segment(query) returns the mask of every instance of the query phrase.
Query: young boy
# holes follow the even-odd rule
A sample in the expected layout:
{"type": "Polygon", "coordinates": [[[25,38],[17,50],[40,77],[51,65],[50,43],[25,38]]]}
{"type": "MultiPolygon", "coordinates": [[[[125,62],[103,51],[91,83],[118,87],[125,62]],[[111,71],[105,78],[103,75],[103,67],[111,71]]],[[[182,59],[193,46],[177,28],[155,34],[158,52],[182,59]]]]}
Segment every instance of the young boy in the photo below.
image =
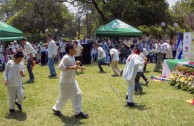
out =
{"type": "Polygon", "coordinates": [[[24,72],[24,62],[23,64],[22,60],[24,56],[22,51],[18,51],[14,54],[14,58],[13,60],[9,60],[6,65],[4,73],[5,85],[7,86],[7,90],[9,99],[9,111],[12,112],[10,113],[15,112],[15,104],[16,104],[19,110],[22,111],[22,106],[21,104],[24,97],[24,91],[22,85],[22,80],[25,75],[24,72]]]}
{"type": "Polygon", "coordinates": [[[86,69],[82,66],[76,65],[74,55],[76,55],[76,49],[73,43],[67,43],[65,49],[66,53],[67,53],[62,59],[59,64],[58,68],[62,71],[60,77],[59,96],[56,103],[53,107],[53,110],[55,114],[59,116],[63,114],[59,111],[65,106],[69,98],[71,100],[75,113],[75,117],[78,118],[88,118],[88,114],[83,113],[82,110],[82,93],[75,79],[76,70],[79,69],[83,70],[86,69]]]}
{"type": "Polygon", "coordinates": [[[132,54],[127,58],[126,63],[123,74],[123,77],[126,81],[127,79],[128,87],[128,96],[127,105],[130,107],[134,107],[135,105],[133,101],[133,95],[135,83],[135,80],[134,82],[137,73],[138,71],[138,67],[143,65],[144,64],[144,60],[143,62],[141,57],[140,59],[140,49],[137,47],[135,47],[134,50],[133,54],[132,54]]]}

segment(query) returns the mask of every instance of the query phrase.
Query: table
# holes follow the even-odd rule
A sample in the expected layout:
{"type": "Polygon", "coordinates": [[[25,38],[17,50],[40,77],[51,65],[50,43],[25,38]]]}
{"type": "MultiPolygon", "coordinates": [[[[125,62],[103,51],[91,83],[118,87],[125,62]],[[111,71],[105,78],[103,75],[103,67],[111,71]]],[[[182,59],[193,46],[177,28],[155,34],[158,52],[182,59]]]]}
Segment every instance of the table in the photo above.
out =
{"type": "Polygon", "coordinates": [[[169,78],[172,70],[178,65],[189,64],[189,61],[185,60],[171,59],[168,59],[164,60],[164,61],[162,69],[162,77],[169,78]]]}

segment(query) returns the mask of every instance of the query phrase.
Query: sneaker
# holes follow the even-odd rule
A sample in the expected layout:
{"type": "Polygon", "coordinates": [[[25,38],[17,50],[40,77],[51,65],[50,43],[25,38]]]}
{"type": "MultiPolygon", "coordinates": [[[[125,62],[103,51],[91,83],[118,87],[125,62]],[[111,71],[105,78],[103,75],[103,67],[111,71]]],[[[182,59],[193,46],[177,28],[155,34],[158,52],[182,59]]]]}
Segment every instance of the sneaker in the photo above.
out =
{"type": "Polygon", "coordinates": [[[11,113],[15,112],[15,109],[9,109],[10,114],[11,113]]]}
{"type": "Polygon", "coordinates": [[[88,118],[89,117],[88,114],[86,114],[82,112],[78,113],[80,114],[75,115],[76,118],[88,118]]]}
{"type": "Polygon", "coordinates": [[[47,76],[50,78],[55,77],[58,75],[56,74],[52,75],[47,76]]]}
{"type": "Polygon", "coordinates": [[[135,105],[135,103],[131,102],[127,102],[127,105],[130,107],[134,107],[135,105]]]}
{"type": "Polygon", "coordinates": [[[63,114],[61,112],[53,109],[54,114],[58,116],[61,116],[63,114]]]}
{"type": "Polygon", "coordinates": [[[121,70],[120,75],[121,77],[123,73],[123,70],[121,70]]]}
{"type": "Polygon", "coordinates": [[[30,79],[26,82],[29,83],[33,83],[35,81],[32,79],[30,79]]]}
{"type": "Polygon", "coordinates": [[[15,103],[20,111],[22,111],[22,105],[16,102],[15,103]]]}

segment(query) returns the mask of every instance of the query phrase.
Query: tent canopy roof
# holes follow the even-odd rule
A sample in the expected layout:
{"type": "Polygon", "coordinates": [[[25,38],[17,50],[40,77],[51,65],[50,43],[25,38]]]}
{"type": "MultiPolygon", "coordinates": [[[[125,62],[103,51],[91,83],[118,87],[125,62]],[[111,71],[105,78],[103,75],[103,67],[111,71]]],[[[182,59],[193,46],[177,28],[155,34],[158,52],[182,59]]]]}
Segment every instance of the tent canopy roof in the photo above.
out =
{"type": "Polygon", "coordinates": [[[97,37],[100,36],[141,36],[143,34],[142,31],[139,30],[121,21],[117,19],[116,19],[112,21],[107,24],[106,24],[103,26],[102,26],[96,30],[96,33],[95,33],[97,37]]]}
{"type": "Polygon", "coordinates": [[[11,41],[17,39],[18,41],[18,38],[22,38],[23,36],[23,32],[5,23],[1,21],[0,22],[0,41],[11,41]]]}

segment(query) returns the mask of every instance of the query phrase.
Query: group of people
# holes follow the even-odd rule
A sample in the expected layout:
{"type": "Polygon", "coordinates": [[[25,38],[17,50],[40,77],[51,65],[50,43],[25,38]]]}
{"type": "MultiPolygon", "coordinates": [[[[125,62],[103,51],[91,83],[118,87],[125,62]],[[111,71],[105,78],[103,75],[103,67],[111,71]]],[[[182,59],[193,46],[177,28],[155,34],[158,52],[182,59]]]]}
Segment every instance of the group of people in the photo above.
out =
{"type": "MultiPolygon", "coordinates": [[[[146,47],[148,48],[148,44],[146,43],[142,46],[143,42],[135,43],[130,47],[125,44],[122,45],[122,49],[124,49],[127,51],[123,51],[126,53],[124,57],[116,46],[112,43],[106,44],[106,42],[103,43],[99,41],[93,44],[93,48],[96,49],[98,57],[98,63],[99,73],[105,73],[101,65],[111,66],[113,73],[112,77],[119,76],[123,76],[124,79],[127,80],[128,86],[127,101],[127,105],[131,107],[135,106],[133,99],[133,95],[134,91],[141,93],[143,93],[143,89],[139,82],[141,76],[145,81],[147,86],[148,82],[149,83],[148,79],[145,77],[144,72],[146,69],[146,65],[148,61],[148,55],[149,53],[146,47]],[[124,59],[126,63],[124,69],[125,70],[119,69],[118,65],[120,61],[123,63],[124,59]],[[110,60],[111,61],[107,62],[107,58],[108,54],[110,56],[110,60]],[[104,43],[107,47],[103,46],[104,43]]],[[[82,72],[86,69],[79,63],[75,61],[82,61],[83,48],[76,40],[73,44],[72,42],[65,43],[64,49],[64,53],[62,53],[61,60],[58,67],[61,71],[60,78],[60,85],[59,96],[56,103],[53,107],[53,110],[56,115],[62,115],[61,110],[66,104],[69,98],[71,100],[75,113],[75,117],[80,118],[89,118],[88,114],[84,113],[82,110],[82,93],[75,78],[76,72],[79,68],[82,72]]],[[[34,82],[34,75],[32,71],[34,62],[33,64],[34,57],[36,57],[37,53],[31,44],[27,40],[26,38],[22,38],[21,42],[25,50],[16,50],[13,55],[13,59],[8,61],[6,65],[4,73],[5,83],[7,89],[9,100],[9,110],[11,113],[15,111],[15,104],[19,110],[22,110],[22,100],[24,96],[24,91],[22,87],[22,78],[25,76],[24,71],[24,63],[23,61],[24,53],[27,58],[27,66],[29,77],[28,83],[34,82]]],[[[58,52],[59,49],[56,43],[52,38],[52,34],[47,36],[48,46],[48,65],[50,72],[49,78],[55,77],[57,76],[54,65],[54,59],[58,52]]],[[[163,50],[168,51],[169,45],[165,43],[162,44],[155,42],[156,47],[155,48],[157,55],[156,68],[161,61],[160,56],[163,56],[165,58],[166,53],[162,53],[163,50]],[[167,47],[163,49],[163,44],[167,47]]]]}

